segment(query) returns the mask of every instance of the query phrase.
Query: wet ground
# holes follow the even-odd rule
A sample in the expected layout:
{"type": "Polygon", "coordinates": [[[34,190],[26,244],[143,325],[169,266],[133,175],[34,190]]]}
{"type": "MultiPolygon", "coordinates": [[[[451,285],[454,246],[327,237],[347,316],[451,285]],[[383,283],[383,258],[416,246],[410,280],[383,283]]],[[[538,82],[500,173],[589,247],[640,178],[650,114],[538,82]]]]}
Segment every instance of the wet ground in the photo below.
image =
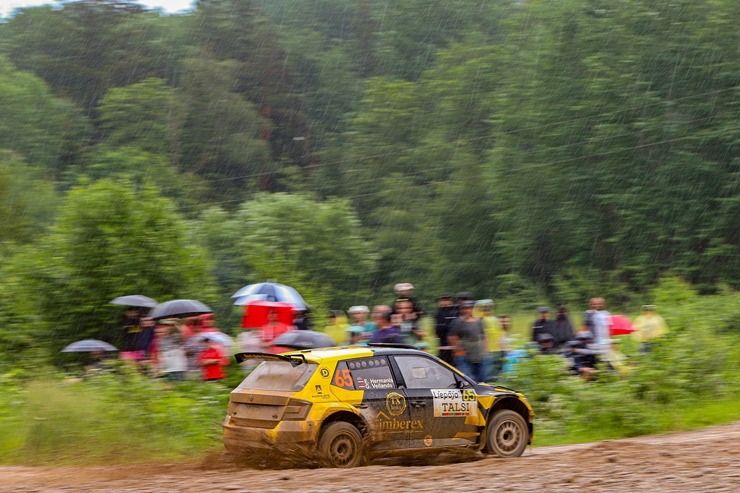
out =
{"type": "Polygon", "coordinates": [[[727,492],[740,493],[740,422],[733,424],[688,432],[560,447],[529,448],[523,457],[516,459],[441,456],[414,461],[389,459],[380,464],[349,470],[307,468],[278,470],[238,468],[218,454],[196,462],[155,465],[88,467],[0,467],[0,492],[88,492],[130,491],[160,493],[167,492],[242,492],[255,491],[278,492],[375,492],[394,493],[413,490],[443,492],[464,491],[571,492],[727,492]]]}

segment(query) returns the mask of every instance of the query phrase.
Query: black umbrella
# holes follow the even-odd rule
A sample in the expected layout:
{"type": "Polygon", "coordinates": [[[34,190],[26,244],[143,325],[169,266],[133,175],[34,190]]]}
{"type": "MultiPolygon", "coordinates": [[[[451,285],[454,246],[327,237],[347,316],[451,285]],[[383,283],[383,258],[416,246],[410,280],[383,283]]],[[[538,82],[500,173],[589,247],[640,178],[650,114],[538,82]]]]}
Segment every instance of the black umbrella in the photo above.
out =
{"type": "Polygon", "coordinates": [[[109,302],[111,304],[127,306],[138,307],[143,307],[152,308],[157,306],[157,301],[153,299],[143,295],[128,295],[115,298],[109,302]]]}
{"type": "Polygon", "coordinates": [[[182,299],[178,299],[165,302],[158,305],[147,315],[150,317],[156,319],[175,317],[182,317],[207,313],[212,313],[213,310],[206,305],[196,300],[182,299]]]}
{"type": "Polygon", "coordinates": [[[88,352],[96,352],[100,351],[105,352],[119,351],[116,347],[106,342],[93,339],[86,339],[72,343],[66,346],[61,352],[69,353],[88,352]]]}
{"type": "Polygon", "coordinates": [[[332,347],[336,345],[332,339],[326,334],[319,332],[307,330],[292,330],[281,335],[274,339],[271,345],[274,346],[286,347],[294,349],[308,349],[328,347],[332,347]]]}

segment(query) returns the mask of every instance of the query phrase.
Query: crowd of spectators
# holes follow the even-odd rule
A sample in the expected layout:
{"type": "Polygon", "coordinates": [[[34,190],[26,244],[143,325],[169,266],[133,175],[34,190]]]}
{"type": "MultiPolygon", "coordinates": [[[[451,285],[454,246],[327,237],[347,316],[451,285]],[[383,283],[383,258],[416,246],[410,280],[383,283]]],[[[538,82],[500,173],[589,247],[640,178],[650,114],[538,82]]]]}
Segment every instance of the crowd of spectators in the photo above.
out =
{"type": "MultiPolygon", "coordinates": [[[[625,359],[611,333],[611,318],[603,298],[592,298],[583,316],[583,323],[577,331],[565,306],[560,304],[552,318],[550,307],[539,307],[531,327],[530,342],[516,347],[511,328],[511,317],[505,314],[498,316],[494,315],[495,303],[490,299],[474,300],[469,292],[443,293],[438,296],[436,312],[423,324],[425,313],[413,293],[413,284],[401,283],[395,286],[395,300],[391,303],[372,306],[358,305],[348,308],[349,320],[342,310],[332,310],[323,332],[335,345],[400,344],[428,350],[434,336],[439,357],[476,381],[493,381],[503,372],[513,371],[519,359],[541,355],[562,357],[569,372],[591,381],[601,370],[623,375],[628,371],[625,359]]],[[[132,309],[126,312],[124,327],[124,347],[120,357],[174,382],[197,378],[207,381],[216,381],[225,378],[230,355],[233,351],[278,353],[291,349],[274,342],[288,332],[313,328],[306,311],[289,314],[287,322],[274,311],[268,312],[266,324],[240,332],[235,347],[231,347],[230,339],[213,326],[213,313],[179,319],[174,318],[155,321],[146,316],[146,312],[132,309]]],[[[653,305],[644,305],[642,315],[635,320],[633,337],[640,345],[641,351],[649,351],[657,338],[667,333],[667,327],[653,305]]]]}

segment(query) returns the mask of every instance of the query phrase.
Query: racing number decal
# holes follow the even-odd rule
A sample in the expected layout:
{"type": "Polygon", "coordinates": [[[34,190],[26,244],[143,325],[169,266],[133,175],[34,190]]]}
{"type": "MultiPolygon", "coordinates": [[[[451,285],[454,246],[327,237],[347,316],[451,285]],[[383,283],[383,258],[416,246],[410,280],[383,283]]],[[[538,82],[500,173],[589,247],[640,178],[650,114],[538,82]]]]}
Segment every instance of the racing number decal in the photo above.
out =
{"type": "Polygon", "coordinates": [[[334,381],[334,385],[344,388],[354,388],[353,380],[349,369],[343,369],[341,370],[337,370],[335,374],[334,381]]]}
{"type": "Polygon", "coordinates": [[[342,361],[343,362],[338,363],[332,380],[332,385],[348,390],[355,390],[354,381],[346,362],[342,361]]]}

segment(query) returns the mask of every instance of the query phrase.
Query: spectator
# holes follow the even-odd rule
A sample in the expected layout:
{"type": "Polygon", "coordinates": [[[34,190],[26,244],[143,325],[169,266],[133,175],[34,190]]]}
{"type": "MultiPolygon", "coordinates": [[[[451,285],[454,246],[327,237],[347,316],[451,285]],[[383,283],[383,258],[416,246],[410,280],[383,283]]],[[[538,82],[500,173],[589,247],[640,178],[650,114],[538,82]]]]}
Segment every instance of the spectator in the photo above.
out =
{"type": "Polygon", "coordinates": [[[554,322],[549,319],[550,313],[550,308],[543,306],[537,309],[538,317],[533,324],[531,341],[537,343],[539,339],[539,335],[546,333],[551,335],[555,332],[554,322]]]}
{"type": "Polygon", "coordinates": [[[274,340],[281,335],[293,329],[293,328],[279,321],[277,312],[272,308],[268,314],[268,322],[261,327],[262,335],[262,344],[265,351],[275,354],[280,354],[278,353],[286,351],[290,348],[277,347],[271,345],[274,340]]]}
{"type": "Polygon", "coordinates": [[[394,286],[394,290],[396,295],[397,300],[401,299],[405,299],[411,301],[412,305],[412,312],[417,320],[421,318],[425,314],[421,306],[413,295],[414,287],[411,283],[399,283],[394,286]]]}
{"type": "Polygon", "coordinates": [[[298,330],[312,330],[313,324],[310,318],[309,310],[297,310],[295,313],[295,317],[293,323],[294,327],[298,330]]]}
{"type": "Polygon", "coordinates": [[[211,332],[220,332],[220,330],[214,326],[214,317],[213,313],[206,313],[198,316],[197,321],[198,332],[204,332],[202,333],[211,332]]]}
{"type": "Polygon", "coordinates": [[[594,315],[596,312],[595,305],[596,307],[596,298],[590,298],[589,303],[589,308],[584,312],[583,323],[583,330],[594,331],[594,315]]]}
{"type": "Polygon", "coordinates": [[[611,337],[611,332],[610,328],[611,324],[611,315],[605,308],[605,298],[595,298],[594,300],[593,329],[593,333],[596,345],[601,349],[608,349],[611,337]]]}
{"type": "Polygon", "coordinates": [[[161,336],[158,339],[158,367],[159,373],[164,375],[169,381],[184,381],[187,370],[187,359],[186,352],[182,344],[182,336],[176,325],[178,321],[171,319],[164,321],[160,332],[161,336]]]}
{"type": "Polygon", "coordinates": [[[414,311],[414,306],[412,301],[408,299],[402,298],[397,300],[394,306],[394,315],[399,315],[400,317],[398,324],[405,339],[408,343],[413,344],[419,343],[423,340],[425,333],[418,325],[419,320],[414,311]]]}
{"type": "Polygon", "coordinates": [[[458,308],[460,316],[451,322],[448,338],[450,345],[454,347],[454,364],[461,371],[477,382],[484,382],[487,377],[487,346],[484,326],[482,320],[473,316],[474,303],[470,300],[461,302],[458,308]]]}
{"type": "Polygon", "coordinates": [[[337,345],[344,345],[348,343],[348,333],[349,325],[346,316],[342,310],[332,310],[329,314],[329,321],[324,329],[324,333],[328,335],[337,345]]]}
{"type": "Polygon", "coordinates": [[[190,337],[196,333],[197,317],[189,317],[184,319],[183,323],[180,326],[180,330],[183,336],[184,340],[188,340],[190,337]]]}
{"type": "Polygon", "coordinates": [[[502,333],[499,319],[493,314],[494,302],[490,299],[483,299],[475,302],[474,312],[474,316],[479,316],[483,322],[488,346],[488,377],[487,381],[495,379],[500,372],[503,365],[501,354],[501,343],[502,333]]]}
{"type": "MultiPolygon", "coordinates": [[[[240,352],[258,353],[263,351],[261,336],[261,330],[248,329],[241,332],[237,337],[237,346],[240,352]]],[[[244,360],[240,365],[245,372],[248,372],[255,368],[262,360],[251,359],[249,360],[244,360]]]]}
{"type": "Polygon", "coordinates": [[[663,317],[657,314],[655,305],[642,305],[642,314],[636,318],[633,324],[636,330],[632,335],[635,340],[641,344],[641,352],[648,352],[655,339],[668,333],[668,327],[663,317]]]}
{"type": "Polygon", "coordinates": [[[144,316],[144,312],[139,309],[133,308],[126,311],[125,317],[123,325],[124,331],[123,351],[119,354],[121,359],[134,361],[137,364],[145,359],[148,354],[149,348],[154,336],[154,324],[152,319],[144,316]]]}
{"type": "Polygon", "coordinates": [[[558,309],[558,313],[554,322],[552,335],[554,339],[554,346],[556,349],[560,349],[569,341],[573,340],[574,338],[573,326],[568,316],[565,305],[560,305],[558,309]]]}
{"type": "Polygon", "coordinates": [[[438,298],[438,308],[435,317],[435,331],[439,341],[438,355],[442,360],[451,365],[454,363],[453,348],[449,345],[448,338],[449,328],[451,321],[457,318],[458,311],[456,306],[454,306],[451,293],[443,293],[438,298]]]}
{"type": "Polygon", "coordinates": [[[627,376],[631,369],[627,361],[627,357],[619,348],[619,340],[613,339],[610,342],[610,347],[605,353],[601,355],[601,360],[605,365],[607,370],[613,374],[623,377],[627,376]]]}
{"type": "Polygon", "coordinates": [[[205,336],[204,341],[206,345],[206,349],[199,354],[198,361],[202,369],[202,379],[205,381],[217,381],[226,378],[225,366],[228,366],[229,361],[216,340],[205,336]]]}
{"type": "Polygon", "coordinates": [[[458,306],[464,302],[472,300],[472,296],[470,292],[465,291],[461,291],[456,294],[456,299],[457,301],[456,308],[460,308],[458,306]]]}
{"type": "Polygon", "coordinates": [[[396,326],[391,323],[392,317],[392,311],[390,307],[386,305],[379,305],[374,307],[371,316],[374,322],[377,326],[377,330],[372,336],[369,343],[405,343],[404,339],[399,327],[396,326]]]}
{"type": "Polygon", "coordinates": [[[571,362],[569,369],[573,374],[578,375],[587,380],[591,380],[596,377],[597,369],[597,353],[588,346],[593,340],[593,334],[589,331],[581,331],[576,336],[576,340],[566,343],[566,349],[563,355],[571,362]]]}
{"type": "Polygon", "coordinates": [[[351,306],[348,311],[351,319],[351,324],[348,329],[349,335],[349,340],[350,344],[366,345],[368,340],[371,338],[377,327],[373,322],[367,320],[369,310],[367,306],[351,306]]]}
{"type": "Polygon", "coordinates": [[[558,351],[555,345],[556,340],[555,337],[548,333],[542,333],[538,335],[538,339],[537,343],[538,345],[539,353],[545,355],[549,355],[558,354],[558,351]]]}
{"type": "Polygon", "coordinates": [[[514,337],[511,332],[511,316],[504,314],[499,317],[499,321],[502,334],[500,341],[500,345],[503,353],[512,349],[514,337]]]}

